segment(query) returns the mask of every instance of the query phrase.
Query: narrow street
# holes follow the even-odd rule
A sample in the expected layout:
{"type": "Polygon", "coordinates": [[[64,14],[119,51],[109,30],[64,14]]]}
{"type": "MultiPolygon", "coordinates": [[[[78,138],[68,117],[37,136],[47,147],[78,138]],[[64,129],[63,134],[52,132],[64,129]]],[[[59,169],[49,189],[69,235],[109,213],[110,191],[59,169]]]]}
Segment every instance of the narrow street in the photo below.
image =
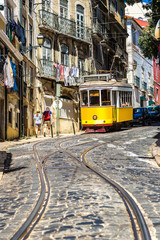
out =
{"type": "MultiPolygon", "coordinates": [[[[122,186],[134,199],[143,215],[149,230],[152,239],[160,239],[160,196],[159,192],[160,180],[160,170],[152,155],[151,146],[157,139],[159,132],[158,126],[147,126],[143,127],[135,127],[128,130],[124,130],[102,134],[83,134],[78,136],[61,138],[50,139],[37,143],[37,150],[40,161],[45,163],[45,168],[50,186],[50,194],[48,203],[42,216],[29,235],[29,239],[126,239],[134,239],[131,223],[128,213],[122,200],[113,187],[87,168],[82,165],[82,153],[90,149],[86,154],[86,161],[93,166],[100,170],[103,174],[122,186]],[[76,162],[72,155],[79,161],[76,162]]],[[[9,149],[13,156],[12,164],[8,173],[4,174],[0,184],[0,206],[1,210],[0,221],[0,239],[10,239],[25,221],[33,209],[40,194],[40,183],[35,160],[33,154],[33,143],[21,145],[9,149]]]]}

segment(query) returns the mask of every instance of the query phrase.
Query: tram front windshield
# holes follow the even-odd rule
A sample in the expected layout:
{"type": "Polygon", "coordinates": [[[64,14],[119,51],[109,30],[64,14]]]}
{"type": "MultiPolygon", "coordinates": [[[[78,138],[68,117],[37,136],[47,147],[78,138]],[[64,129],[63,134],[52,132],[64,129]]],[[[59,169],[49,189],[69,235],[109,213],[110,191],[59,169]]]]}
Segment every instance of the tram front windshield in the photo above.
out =
{"type": "Polygon", "coordinates": [[[89,93],[89,98],[90,106],[99,106],[100,105],[100,101],[99,90],[90,90],[89,93]]]}

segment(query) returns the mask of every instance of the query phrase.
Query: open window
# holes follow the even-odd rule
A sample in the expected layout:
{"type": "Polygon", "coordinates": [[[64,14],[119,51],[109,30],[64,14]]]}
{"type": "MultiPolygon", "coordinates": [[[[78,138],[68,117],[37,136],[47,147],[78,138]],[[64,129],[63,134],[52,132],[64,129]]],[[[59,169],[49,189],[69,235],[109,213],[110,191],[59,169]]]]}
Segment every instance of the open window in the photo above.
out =
{"type": "Polygon", "coordinates": [[[132,106],[132,92],[124,91],[120,91],[119,94],[120,107],[128,107],[132,106]]]}
{"type": "Polygon", "coordinates": [[[81,91],[81,106],[83,107],[84,106],[88,106],[88,94],[86,90],[85,91],[81,91]]]}
{"type": "Polygon", "coordinates": [[[104,106],[111,105],[110,94],[110,90],[104,89],[105,90],[101,90],[101,105],[104,106]]]}

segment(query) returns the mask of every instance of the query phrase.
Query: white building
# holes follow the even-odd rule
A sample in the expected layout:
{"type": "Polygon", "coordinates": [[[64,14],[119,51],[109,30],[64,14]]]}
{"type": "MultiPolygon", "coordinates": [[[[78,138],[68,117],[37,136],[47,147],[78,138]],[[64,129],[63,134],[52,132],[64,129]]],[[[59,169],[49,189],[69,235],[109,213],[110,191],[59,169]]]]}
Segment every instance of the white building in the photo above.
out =
{"type": "Polygon", "coordinates": [[[154,86],[153,67],[153,59],[149,59],[144,57],[139,46],[138,45],[138,41],[139,37],[142,33],[143,26],[147,23],[130,17],[127,17],[127,31],[129,35],[127,39],[128,64],[127,73],[128,82],[133,86],[133,107],[143,107],[148,106],[151,101],[154,101],[154,86]]]}

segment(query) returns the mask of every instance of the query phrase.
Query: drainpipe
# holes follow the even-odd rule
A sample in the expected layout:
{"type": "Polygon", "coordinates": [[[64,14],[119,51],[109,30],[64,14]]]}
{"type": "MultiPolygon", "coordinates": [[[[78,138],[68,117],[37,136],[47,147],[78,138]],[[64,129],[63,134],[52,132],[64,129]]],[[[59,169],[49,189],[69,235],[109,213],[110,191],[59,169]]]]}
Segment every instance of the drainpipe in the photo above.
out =
{"type": "Polygon", "coordinates": [[[20,69],[19,67],[20,71],[20,91],[19,89],[20,93],[19,91],[20,97],[20,105],[19,103],[20,107],[19,107],[20,109],[20,121],[19,132],[19,136],[25,137],[24,136],[24,115],[23,100],[23,84],[22,69],[22,62],[20,65],[20,69]]]}
{"type": "Polygon", "coordinates": [[[7,88],[5,85],[5,140],[7,140],[7,88]]]}

